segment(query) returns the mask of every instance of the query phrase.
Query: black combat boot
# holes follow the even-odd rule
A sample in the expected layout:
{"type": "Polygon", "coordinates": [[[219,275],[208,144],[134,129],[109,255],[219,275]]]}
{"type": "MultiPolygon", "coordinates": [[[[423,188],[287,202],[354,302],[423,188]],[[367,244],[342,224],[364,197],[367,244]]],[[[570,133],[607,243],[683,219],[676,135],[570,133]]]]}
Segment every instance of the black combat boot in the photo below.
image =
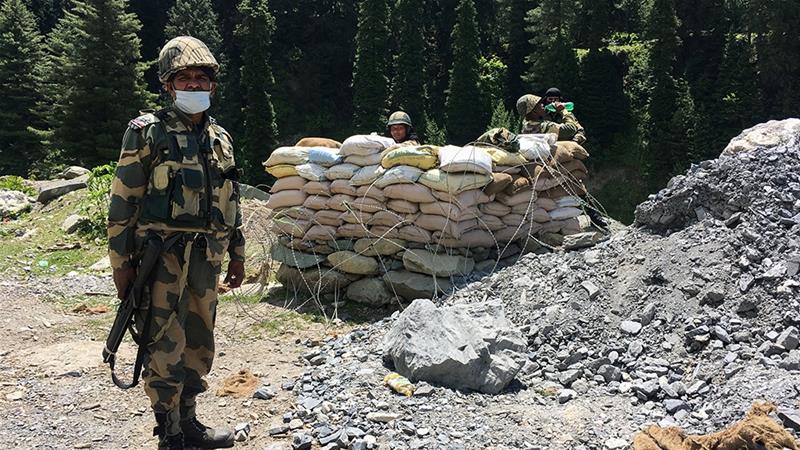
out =
{"type": "Polygon", "coordinates": [[[180,423],[184,438],[187,447],[196,447],[200,449],[208,449],[229,448],[234,445],[234,435],[232,431],[228,430],[219,430],[207,427],[203,424],[194,416],[183,420],[180,423]]]}
{"type": "Polygon", "coordinates": [[[159,438],[158,450],[184,450],[184,437],[182,433],[167,435],[168,425],[168,413],[155,413],[157,425],[153,431],[153,435],[159,438]]]}

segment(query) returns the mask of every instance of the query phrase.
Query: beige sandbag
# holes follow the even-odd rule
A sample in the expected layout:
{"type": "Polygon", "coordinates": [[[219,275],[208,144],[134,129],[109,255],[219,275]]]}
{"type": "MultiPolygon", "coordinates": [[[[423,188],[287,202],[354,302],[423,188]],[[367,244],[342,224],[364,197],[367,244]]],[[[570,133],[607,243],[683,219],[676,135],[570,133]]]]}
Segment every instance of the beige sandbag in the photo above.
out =
{"type": "Polygon", "coordinates": [[[398,199],[394,199],[387,202],[387,207],[391,210],[398,213],[403,214],[414,214],[419,212],[419,205],[405,200],[398,199]]]}
{"type": "Polygon", "coordinates": [[[307,137],[299,140],[295,145],[301,147],[320,147],[335,148],[337,149],[341,147],[341,143],[332,139],[315,137],[307,137]]]}
{"type": "Polygon", "coordinates": [[[328,203],[330,199],[325,196],[320,196],[308,196],[303,204],[303,206],[309,209],[316,210],[323,210],[328,209],[328,203]]]}
{"type": "Polygon", "coordinates": [[[302,238],[311,226],[311,222],[303,220],[297,220],[287,217],[276,219],[271,220],[271,230],[277,233],[292,236],[298,238],[302,238]]]}
{"type": "Polygon", "coordinates": [[[400,239],[399,227],[377,226],[372,226],[369,230],[369,238],[375,238],[396,239],[400,239]]]}
{"type": "Polygon", "coordinates": [[[468,220],[457,222],[438,215],[430,214],[422,214],[414,223],[414,225],[432,232],[440,232],[448,237],[458,238],[464,233],[478,227],[478,223],[477,219],[468,220]]]}
{"type": "Polygon", "coordinates": [[[417,182],[423,172],[421,169],[415,167],[404,165],[399,165],[386,170],[380,178],[374,182],[376,187],[383,188],[396,184],[412,184],[417,182]]]}
{"type": "Polygon", "coordinates": [[[501,218],[493,215],[485,214],[478,218],[477,219],[479,228],[490,231],[496,231],[502,229],[506,227],[501,218]]]}
{"type": "Polygon", "coordinates": [[[333,166],[329,168],[325,171],[325,177],[329,180],[350,180],[353,176],[360,168],[359,166],[352,164],[344,163],[333,166]]]}
{"type": "Polygon", "coordinates": [[[553,154],[553,158],[550,162],[551,165],[562,164],[574,159],[583,160],[587,159],[589,156],[588,152],[578,143],[571,141],[558,141],[556,144],[556,149],[553,154]]]}
{"type": "Polygon", "coordinates": [[[559,172],[563,173],[579,171],[577,172],[584,172],[588,173],[588,170],[586,166],[581,160],[576,159],[574,160],[568,161],[562,164],[559,164],[556,168],[559,172]]]}
{"type": "Polygon", "coordinates": [[[543,223],[547,222],[551,220],[550,216],[546,210],[542,208],[535,206],[535,204],[531,210],[518,211],[514,210],[520,206],[527,206],[523,204],[522,205],[518,205],[512,208],[512,213],[513,212],[525,215],[528,218],[534,221],[539,223],[543,223]]]}
{"type": "Polygon", "coordinates": [[[586,215],[580,215],[580,216],[562,221],[561,233],[565,235],[571,235],[581,233],[588,231],[592,227],[591,219],[586,215]]]}
{"type": "Polygon", "coordinates": [[[365,197],[370,198],[376,200],[382,204],[384,204],[387,200],[384,194],[382,189],[381,189],[375,185],[367,185],[363,186],[359,186],[356,191],[356,197],[365,197]]]}
{"type": "Polygon", "coordinates": [[[542,226],[537,223],[525,223],[518,227],[507,227],[502,230],[498,230],[495,234],[496,239],[500,242],[512,242],[523,239],[527,239],[531,236],[540,231],[542,226]]]}
{"type": "Polygon", "coordinates": [[[285,164],[280,164],[282,165],[278,165],[267,167],[266,170],[269,174],[279,179],[298,175],[296,167],[297,166],[285,164]]]}
{"type": "Polygon", "coordinates": [[[331,182],[330,190],[331,194],[340,194],[349,195],[355,197],[357,193],[356,187],[352,186],[348,181],[350,180],[338,179],[331,182]]]}
{"type": "Polygon", "coordinates": [[[558,208],[558,206],[555,200],[549,198],[537,197],[535,204],[537,207],[545,209],[546,211],[550,211],[554,210],[558,208]]]}
{"type": "Polygon", "coordinates": [[[585,202],[579,197],[575,196],[568,196],[564,197],[554,200],[559,208],[566,207],[574,207],[579,208],[583,206],[585,202]]]}
{"type": "Polygon", "coordinates": [[[537,179],[534,185],[534,189],[538,192],[546,191],[564,184],[568,181],[563,177],[559,176],[554,178],[541,178],[537,179]]]}
{"type": "Polygon", "coordinates": [[[398,226],[404,223],[411,223],[406,220],[406,215],[396,213],[392,211],[385,210],[374,213],[368,225],[375,226],[385,226],[389,227],[398,226]]]}
{"type": "Polygon", "coordinates": [[[373,165],[360,168],[353,176],[350,180],[350,185],[357,186],[368,185],[374,183],[378,178],[382,176],[385,171],[385,169],[379,165],[373,165]]]}
{"type": "Polygon", "coordinates": [[[496,166],[510,166],[512,167],[524,165],[528,163],[524,156],[523,156],[518,153],[513,153],[494,147],[485,147],[486,152],[487,152],[496,166]]]}
{"type": "Polygon", "coordinates": [[[381,163],[381,153],[374,153],[369,155],[364,156],[360,155],[353,155],[347,156],[344,160],[345,163],[353,164],[359,166],[363,167],[373,165],[377,165],[381,163]]]}
{"type": "Polygon", "coordinates": [[[450,195],[449,193],[440,191],[432,191],[434,197],[436,197],[440,202],[451,203],[461,208],[469,208],[481,204],[490,202],[491,198],[478,188],[473,190],[465,191],[457,195],[450,195]]]}
{"type": "Polygon", "coordinates": [[[475,206],[467,208],[460,208],[454,204],[441,202],[436,202],[432,203],[419,204],[420,211],[424,214],[440,215],[454,221],[460,221],[472,219],[479,217],[481,214],[479,209],[475,206]]]}
{"type": "Polygon", "coordinates": [[[513,175],[521,173],[521,169],[520,167],[496,165],[493,169],[494,174],[495,173],[502,173],[506,174],[513,175]]]}
{"type": "Polygon", "coordinates": [[[273,185],[270,190],[270,194],[274,194],[278,192],[289,190],[302,190],[304,186],[308,181],[302,177],[298,176],[290,176],[288,177],[279,178],[273,185]]]}
{"type": "Polygon", "coordinates": [[[326,225],[335,227],[341,226],[343,222],[340,216],[344,214],[337,211],[329,210],[323,210],[315,212],[314,219],[315,223],[322,225],[326,225]]]}
{"type": "Polygon", "coordinates": [[[494,195],[499,193],[505,190],[513,181],[512,175],[505,173],[496,173],[496,172],[492,174],[493,179],[488,185],[484,187],[483,192],[487,195],[494,195]]]}
{"type": "Polygon", "coordinates": [[[315,195],[330,196],[331,194],[330,187],[331,189],[331,183],[327,181],[318,182],[314,181],[311,181],[306,183],[302,190],[308,195],[315,195]]]}
{"type": "Polygon", "coordinates": [[[441,245],[451,248],[488,248],[497,247],[498,243],[494,236],[491,232],[483,230],[473,230],[463,234],[459,239],[450,239],[435,237],[436,241],[441,245]]]}
{"type": "Polygon", "coordinates": [[[544,198],[557,199],[568,196],[581,196],[586,195],[586,189],[582,182],[576,181],[566,181],[560,185],[548,190],[536,193],[539,198],[544,198]]]}
{"type": "Polygon", "coordinates": [[[355,210],[339,213],[339,219],[344,222],[351,224],[358,224],[367,225],[371,219],[373,214],[372,213],[355,210]]]}
{"type": "Polygon", "coordinates": [[[432,234],[428,231],[414,225],[408,225],[401,227],[398,231],[398,236],[399,238],[407,241],[426,244],[432,242],[432,234]]]}
{"type": "Polygon", "coordinates": [[[292,207],[303,205],[307,197],[306,194],[299,190],[284,190],[271,195],[266,204],[266,207],[272,209],[292,207]]]}
{"type": "Polygon", "coordinates": [[[467,173],[463,174],[453,174],[441,171],[437,169],[431,169],[426,172],[420,177],[419,182],[424,185],[434,190],[444,191],[449,193],[455,195],[468,190],[482,188],[491,182],[493,179],[491,175],[467,173]]]}
{"type": "Polygon", "coordinates": [[[527,190],[511,196],[503,193],[497,195],[497,200],[506,205],[512,207],[516,205],[523,204],[532,204],[536,197],[535,191],[527,190]]]}
{"type": "Polygon", "coordinates": [[[386,208],[383,203],[373,198],[367,197],[357,197],[352,203],[352,207],[353,209],[365,212],[374,213],[380,211],[387,209],[386,208]]]}
{"type": "Polygon", "coordinates": [[[355,197],[347,195],[340,194],[336,194],[329,199],[327,203],[327,208],[330,209],[345,212],[343,211],[347,211],[352,207],[348,206],[355,200],[355,197]]]}
{"type": "Polygon", "coordinates": [[[303,147],[293,146],[291,147],[281,147],[274,150],[270,155],[268,159],[264,162],[264,166],[269,167],[284,165],[291,165],[295,166],[305,164],[308,162],[309,147],[303,147]]]}
{"type": "Polygon", "coordinates": [[[267,215],[271,219],[276,218],[289,217],[294,219],[303,220],[311,220],[316,212],[303,206],[297,206],[299,207],[284,208],[277,210],[273,210],[273,214],[267,215]]]}
{"type": "Polygon", "coordinates": [[[384,188],[382,193],[389,199],[406,200],[413,203],[425,203],[434,202],[437,200],[433,195],[431,189],[426,186],[419,184],[400,184],[396,185],[391,185],[384,188]]]}
{"type": "Polygon", "coordinates": [[[556,220],[552,220],[541,224],[542,230],[540,230],[544,233],[559,233],[561,230],[563,225],[562,221],[556,220]]]}
{"type": "Polygon", "coordinates": [[[494,201],[489,203],[480,205],[479,210],[485,214],[493,215],[499,217],[506,215],[511,213],[511,207],[508,206],[498,201],[494,201]]]}
{"type": "Polygon", "coordinates": [[[572,180],[583,181],[588,179],[588,172],[578,171],[573,171],[568,173],[565,177],[566,178],[572,180]]]}
{"type": "Polygon", "coordinates": [[[344,224],[338,228],[336,233],[337,237],[342,238],[363,238],[371,236],[368,230],[363,224],[344,224]]]}
{"type": "Polygon", "coordinates": [[[309,228],[303,237],[304,241],[332,241],[336,239],[337,227],[326,225],[318,224],[309,228]]]}
{"type": "Polygon", "coordinates": [[[513,177],[513,181],[503,190],[503,194],[507,196],[512,196],[522,192],[529,191],[533,189],[534,182],[533,179],[526,176],[519,175],[513,177]]]}
{"type": "Polygon", "coordinates": [[[434,276],[448,277],[451,276],[465,276],[471,273],[474,268],[474,259],[465,257],[453,255],[437,254],[426,250],[416,249],[408,249],[403,256],[403,262],[406,269],[413,272],[423,273],[434,276]]]}
{"type": "Polygon", "coordinates": [[[526,223],[526,219],[524,215],[518,214],[509,214],[502,217],[501,219],[504,224],[510,227],[516,227],[520,226],[524,223],[526,223]]]}

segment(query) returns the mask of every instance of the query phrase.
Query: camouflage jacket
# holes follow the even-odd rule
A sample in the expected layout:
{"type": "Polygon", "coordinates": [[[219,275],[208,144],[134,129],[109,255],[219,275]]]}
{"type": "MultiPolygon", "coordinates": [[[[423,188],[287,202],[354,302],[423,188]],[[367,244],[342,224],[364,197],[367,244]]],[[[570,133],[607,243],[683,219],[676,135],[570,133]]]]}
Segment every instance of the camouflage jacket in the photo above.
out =
{"type": "Polygon", "coordinates": [[[562,111],[554,113],[546,112],[544,116],[530,120],[524,120],[521,133],[524,134],[539,134],[550,133],[558,135],[558,140],[565,141],[574,141],[582,145],[586,140],[584,128],[582,127],[573,113],[566,111],[562,111]]]}
{"type": "Polygon", "coordinates": [[[108,219],[109,255],[112,267],[121,268],[129,264],[130,258],[136,254],[148,232],[154,232],[164,237],[177,232],[202,233],[207,241],[207,258],[221,262],[227,252],[232,260],[244,261],[244,240],[239,202],[239,190],[231,137],[209,115],[201,126],[194,126],[188,117],[174,108],[166,108],[154,114],[145,114],[131,121],[124,135],[120,157],[112,185],[108,219]]]}

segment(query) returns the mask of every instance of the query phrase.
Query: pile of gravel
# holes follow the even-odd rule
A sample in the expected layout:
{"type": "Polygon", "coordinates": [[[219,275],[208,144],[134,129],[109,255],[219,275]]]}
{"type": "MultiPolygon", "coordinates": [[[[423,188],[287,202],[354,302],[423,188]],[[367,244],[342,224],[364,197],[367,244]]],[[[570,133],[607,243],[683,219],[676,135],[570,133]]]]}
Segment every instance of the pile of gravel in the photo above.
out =
{"type": "MultiPolygon", "coordinates": [[[[518,264],[467,285],[441,302],[451,304],[500,300],[507,316],[527,337],[528,362],[508,389],[496,396],[420,384],[415,395],[405,399],[381,384],[389,369],[383,361],[382,339],[398,314],[353,333],[310,346],[305,375],[287,387],[297,393],[297,407],[284,416],[285,422],[303,420],[298,443],[310,435],[324,448],[378,448],[405,449],[562,449],[627,448],[634,433],[649,424],[681,426],[691,433],[710,433],[742,418],[754,400],[765,399],[790,412],[800,406],[800,149],[797,139],[788,139],[772,147],[754,148],[695,166],[637,209],[636,225],[585,251],[523,256],[518,264]]],[[[279,436],[289,428],[277,424],[270,434],[279,436]]]]}

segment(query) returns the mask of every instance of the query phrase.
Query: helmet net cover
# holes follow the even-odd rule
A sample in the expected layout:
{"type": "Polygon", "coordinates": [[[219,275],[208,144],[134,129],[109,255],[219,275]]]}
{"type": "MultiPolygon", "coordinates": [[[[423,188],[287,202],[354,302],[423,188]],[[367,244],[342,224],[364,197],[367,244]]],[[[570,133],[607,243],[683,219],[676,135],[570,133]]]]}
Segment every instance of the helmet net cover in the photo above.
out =
{"type": "Polygon", "coordinates": [[[160,51],[158,63],[159,65],[159,80],[163,83],[168,82],[173,75],[180,71],[191,67],[206,68],[211,69],[215,77],[219,69],[219,64],[206,45],[198,39],[188,36],[179,36],[168,41],[160,51]]]}

